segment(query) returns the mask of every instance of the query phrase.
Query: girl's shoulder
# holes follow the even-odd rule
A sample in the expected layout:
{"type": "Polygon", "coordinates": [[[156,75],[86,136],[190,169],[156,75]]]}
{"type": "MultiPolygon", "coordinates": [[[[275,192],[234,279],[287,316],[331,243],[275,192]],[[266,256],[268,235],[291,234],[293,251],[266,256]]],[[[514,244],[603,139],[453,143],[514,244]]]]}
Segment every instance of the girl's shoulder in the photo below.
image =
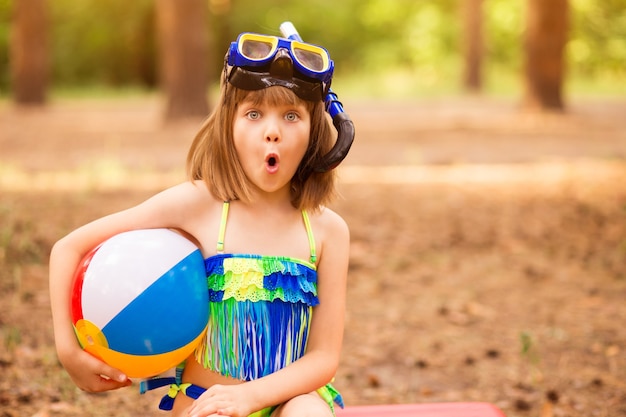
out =
{"type": "Polygon", "coordinates": [[[199,180],[187,181],[171,187],[161,193],[165,195],[169,198],[175,198],[180,199],[179,202],[200,201],[207,204],[214,205],[220,205],[223,203],[215,198],[209,190],[204,182],[199,180]]]}
{"type": "Polygon", "coordinates": [[[159,204],[165,211],[177,211],[183,216],[194,216],[207,212],[214,212],[221,209],[223,203],[214,197],[203,181],[187,181],[168,188],[151,198],[148,202],[154,201],[154,204],[159,204]]]}
{"type": "Polygon", "coordinates": [[[349,240],[349,229],[347,224],[343,217],[328,207],[322,207],[318,210],[308,213],[316,236],[322,239],[336,239],[344,237],[349,240]]]}
{"type": "Polygon", "coordinates": [[[210,247],[213,237],[217,236],[222,212],[223,202],[214,197],[203,181],[187,181],[169,188],[162,192],[160,197],[161,201],[166,201],[167,207],[162,207],[166,217],[179,229],[189,236],[193,237],[193,241],[200,247],[210,247]]]}
{"type": "Polygon", "coordinates": [[[347,263],[349,258],[350,236],[349,228],[345,220],[336,212],[326,207],[322,207],[321,209],[314,212],[311,217],[311,224],[318,249],[318,269],[319,277],[326,276],[330,270],[333,274],[347,268],[347,263]]]}
{"type": "Polygon", "coordinates": [[[345,222],[341,215],[336,212],[330,208],[325,206],[322,206],[317,209],[312,211],[308,211],[310,216],[324,222],[328,222],[332,224],[336,223],[340,223],[345,224],[345,222]]]}

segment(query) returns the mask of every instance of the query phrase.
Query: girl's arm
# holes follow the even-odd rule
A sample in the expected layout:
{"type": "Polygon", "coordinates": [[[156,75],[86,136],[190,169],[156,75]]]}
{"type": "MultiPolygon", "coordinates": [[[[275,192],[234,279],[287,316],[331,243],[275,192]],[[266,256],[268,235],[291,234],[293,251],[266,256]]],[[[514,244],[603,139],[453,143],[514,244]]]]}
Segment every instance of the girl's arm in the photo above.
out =
{"type": "Polygon", "coordinates": [[[220,414],[234,416],[246,416],[255,411],[272,405],[281,404],[297,396],[315,391],[331,381],[335,375],[339,362],[343,337],[347,278],[349,258],[349,231],[347,225],[339,216],[326,208],[314,222],[316,238],[321,240],[322,248],[318,265],[318,295],[320,303],[314,310],[306,353],[302,358],[277,372],[262,378],[239,385],[220,386],[215,385],[207,390],[199,400],[195,401],[189,412],[191,416],[207,416],[220,410],[220,414]]]}
{"type": "Polygon", "coordinates": [[[58,241],[50,252],[49,279],[52,315],[57,353],[60,361],[79,388],[89,392],[98,392],[127,386],[131,383],[123,373],[109,366],[82,350],[77,341],[73,328],[70,313],[70,294],[73,276],[79,262],[86,253],[97,245],[116,234],[129,230],[149,228],[175,228],[189,232],[189,225],[185,219],[193,218],[192,207],[199,207],[195,202],[202,194],[202,188],[191,183],[184,183],[156,195],[138,206],[98,219],[75,230],[58,241]]]}

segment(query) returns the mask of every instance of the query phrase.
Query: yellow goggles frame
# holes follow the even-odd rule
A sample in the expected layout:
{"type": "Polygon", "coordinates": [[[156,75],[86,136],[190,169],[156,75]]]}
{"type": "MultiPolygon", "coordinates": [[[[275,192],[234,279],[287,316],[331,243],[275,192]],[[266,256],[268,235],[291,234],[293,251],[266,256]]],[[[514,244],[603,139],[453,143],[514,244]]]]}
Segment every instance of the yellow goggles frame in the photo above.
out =
{"type": "MultiPolygon", "coordinates": [[[[279,48],[284,47],[288,50],[294,62],[303,73],[323,74],[331,68],[331,61],[327,50],[318,46],[297,41],[273,36],[251,33],[242,33],[237,40],[237,51],[241,58],[249,62],[248,65],[254,65],[251,63],[263,64],[273,58],[279,48]],[[245,45],[246,41],[257,42],[267,44],[269,48],[266,54],[261,57],[253,57],[248,55],[245,51],[245,45]],[[298,53],[300,51],[312,54],[321,59],[321,68],[314,68],[300,57],[298,53]]],[[[247,65],[244,62],[239,65],[247,65]]]]}

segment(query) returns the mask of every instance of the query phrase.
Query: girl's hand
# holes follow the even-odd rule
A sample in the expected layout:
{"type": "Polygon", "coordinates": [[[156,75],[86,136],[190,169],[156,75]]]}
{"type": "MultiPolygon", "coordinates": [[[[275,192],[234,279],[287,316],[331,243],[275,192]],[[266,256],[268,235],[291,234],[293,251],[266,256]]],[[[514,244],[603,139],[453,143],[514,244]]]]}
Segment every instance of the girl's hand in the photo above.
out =
{"type": "Polygon", "coordinates": [[[212,386],[195,401],[189,410],[188,415],[192,417],[224,416],[235,417],[246,417],[257,410],[251,408],[249,396],[245,394],[244,384],[232,385],[221,385],[217,384],[212,386]]]}
{"type": "Polygon", "coordinates": [[[59,354],[59,359],[75,384],[82,390],[87,392],[94,393],[117,389],[131,385],[132,381],[122,372],[110,366],[81,349],[72,349],[72,352],[64,355],[59,354]]]}

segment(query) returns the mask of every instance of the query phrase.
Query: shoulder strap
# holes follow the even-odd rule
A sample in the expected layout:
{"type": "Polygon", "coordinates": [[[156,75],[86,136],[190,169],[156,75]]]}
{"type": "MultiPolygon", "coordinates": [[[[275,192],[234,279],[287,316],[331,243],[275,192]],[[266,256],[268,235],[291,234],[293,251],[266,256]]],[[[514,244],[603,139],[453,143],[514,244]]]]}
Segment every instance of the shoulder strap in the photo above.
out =
{"type": "Polygon", "coordinates": [[[217,254],[223,254],[224,248],[224,242],[226,226],[229,208],[229,202],[225,201],[223,204],[219,233],[217,243],[217,254]]]}
{"type": "Polygon", "coordinates": [[[310,247],[310,263],[315,264],[317,260],[316,252],[316,248],[315,241],[311,225],[310,224],[310,220],[308,214],[306,210],[302,210],[302,215],[307,233],[310,247]]]}

